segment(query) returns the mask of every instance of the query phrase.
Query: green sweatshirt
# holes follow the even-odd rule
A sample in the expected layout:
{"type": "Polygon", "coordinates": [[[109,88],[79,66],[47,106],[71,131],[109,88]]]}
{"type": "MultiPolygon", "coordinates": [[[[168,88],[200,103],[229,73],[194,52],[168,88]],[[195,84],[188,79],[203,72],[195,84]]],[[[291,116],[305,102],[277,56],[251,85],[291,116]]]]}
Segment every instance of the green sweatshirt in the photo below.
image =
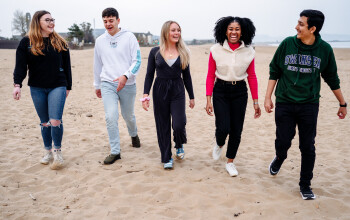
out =
{"type": "Polygon", "coordinates": [[[340,82],[338,76],[336,63],[333,51],[330,45],[326,42],[322,40],[320,36],[317,36],[313,45],[304,45],[296,36],[292,36],[285,39],[279,46],[270,64],[270,79],[278,81],[275,93],[276,97],[276,102],[293,103],[318,103],[320,95],[320,75],[333,91],[340,88],[340,82]]]}

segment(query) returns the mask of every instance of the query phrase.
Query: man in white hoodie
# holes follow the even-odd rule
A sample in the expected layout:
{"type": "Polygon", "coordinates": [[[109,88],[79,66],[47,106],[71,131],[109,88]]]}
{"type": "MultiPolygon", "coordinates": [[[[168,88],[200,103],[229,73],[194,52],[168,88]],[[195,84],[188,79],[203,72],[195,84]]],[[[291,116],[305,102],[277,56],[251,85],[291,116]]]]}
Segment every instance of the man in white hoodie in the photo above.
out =
{"type": "Polygon", "coordinates": [[[140,148],[140,141],[138,136],[135,116],[134,111],[134,105],[136,93],[136,76],[139,71],[141,63],[141,57],[139,45],[137,39],[132,33],[118,27],[120,22],[119,15],[116,9],[112,8],[106,8],[102,13],[102,18],[107,31],[96,39],[94,53],[94,80],[95,92],[98,97],[103,99],[106,122],[111,150],[111,154],[104,159],[104,164],[111,164],[120,158],[120,141],[118,123],[119,114],[118,109],[118,103],[120,103],[121,113],[126,123],[132,142],[132,147],[140,148]]]}

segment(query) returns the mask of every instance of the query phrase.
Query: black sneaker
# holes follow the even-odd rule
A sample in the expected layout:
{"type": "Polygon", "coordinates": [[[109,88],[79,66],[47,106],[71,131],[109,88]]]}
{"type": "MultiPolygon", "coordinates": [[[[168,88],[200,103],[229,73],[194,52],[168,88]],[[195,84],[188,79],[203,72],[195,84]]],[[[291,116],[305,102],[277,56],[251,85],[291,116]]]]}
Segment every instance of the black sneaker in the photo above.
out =
{"type": "Polygon", "coordinates": [[[306,200],[311,200],[316,198],[314,194],[309,186],[305,187],[300,187],[300,193],[303,199],[306,200]]]}
{"type": "Polygon", "coordinates": [[[104,163],[104,164],[109,165],[109,164],[113,164],[116,160],[121,159],[120,154],[115,155],[111,154],[105,158],[104,163]]]}
{"type": "Polygon", "coordinates": [[[135,137],[131,137],[132,143],[132,147],[136,148],[140,148],[140,140],[137,134],[135,137]]]}
{"type": "Polygon", "coordinates": [[[278,174],[282,164],[283,164],[283,160],[278,159],[276,155],[275,157],[272,161],[269,166],[269,171],[271,175],[276,175],[278,174]]]}

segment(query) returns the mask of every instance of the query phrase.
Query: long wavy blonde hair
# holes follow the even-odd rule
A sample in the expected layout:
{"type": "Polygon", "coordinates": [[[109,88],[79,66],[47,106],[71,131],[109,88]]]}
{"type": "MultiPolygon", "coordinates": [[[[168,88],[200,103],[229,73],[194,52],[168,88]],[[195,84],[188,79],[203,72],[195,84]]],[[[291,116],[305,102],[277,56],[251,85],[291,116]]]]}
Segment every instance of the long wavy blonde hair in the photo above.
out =
{"type": "MultiPolygon", "coordinates": [[[[39,11],[37,11],[33,16],[27,36],[28,36],[30,41],[31,51],[34,55],[43,55],[45,54],[41,51],[44,49],[44,45],[43,38],[41,31],[40,20],[41,17],[46,14],[50,14],[50,12],[43,10],[39,11]]],[[[62,50],[66,51],[68,47],[68,45],[64,38],[62,37],[54,31],[49,36],[50,41],[52,46],[59,52],[63,51],[62,50]]]]}
{"type": "MultiPolygon", "coordinates": [[[[161,30],[160,43],[160,52],[163,57],[165,57],[165,51],[168,45],[170,28],[171,24],[175,23],[180,27],[180,31],[181,29],[180,25],[177,22],[173,21],[168,21],[164,23],[161,30]]],[[[185,69],[189,64],[190,60],[189,51],[186,45],[182,39],[181,34],[179,40],[176,44],[176,47],[179,53],[181,62],[182,69],[185,69]]]]}

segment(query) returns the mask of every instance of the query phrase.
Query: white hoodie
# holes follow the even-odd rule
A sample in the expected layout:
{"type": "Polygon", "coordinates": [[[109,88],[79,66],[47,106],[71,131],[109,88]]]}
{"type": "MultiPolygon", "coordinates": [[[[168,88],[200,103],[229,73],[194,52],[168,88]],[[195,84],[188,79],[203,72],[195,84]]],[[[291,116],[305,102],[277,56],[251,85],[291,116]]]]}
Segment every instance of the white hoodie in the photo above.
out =
{"type": "Polygon", "coordinates": [[[130,85],[135,84],[136,80],[136,76],[139,71],[141,63],[141,57],[139,45],[137,40],[133,33],[130,32],[122,29],[112,37],[107,31],[96,39],[94,53],[94,85],[96,89],[100,89],[101,81],[111,82],[117,78],[123,75],[127,76],[128,80],[127,79],[126,85],[130,85]]]}

